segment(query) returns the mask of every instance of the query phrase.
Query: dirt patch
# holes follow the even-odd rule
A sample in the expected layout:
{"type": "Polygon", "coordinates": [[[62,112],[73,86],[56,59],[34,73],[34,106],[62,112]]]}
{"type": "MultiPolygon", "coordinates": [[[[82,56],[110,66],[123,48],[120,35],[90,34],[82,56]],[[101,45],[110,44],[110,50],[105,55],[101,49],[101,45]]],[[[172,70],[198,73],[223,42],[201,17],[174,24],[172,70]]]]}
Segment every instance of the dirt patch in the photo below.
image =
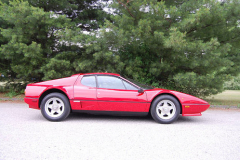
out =
{"type": "Polygon", "coordinates": [[[10,98],[12,97],[8,97],[4,94],[6,93],[0,93],[0,103],[24,103],[24,99],[25,95],[23,94],[19,95],[15,97],[10,98]]]}
{"type": "Polygon", "coordinates": [[[1,100],[0,98],[0,103],[25,103],[24,100],[1,100]]]}

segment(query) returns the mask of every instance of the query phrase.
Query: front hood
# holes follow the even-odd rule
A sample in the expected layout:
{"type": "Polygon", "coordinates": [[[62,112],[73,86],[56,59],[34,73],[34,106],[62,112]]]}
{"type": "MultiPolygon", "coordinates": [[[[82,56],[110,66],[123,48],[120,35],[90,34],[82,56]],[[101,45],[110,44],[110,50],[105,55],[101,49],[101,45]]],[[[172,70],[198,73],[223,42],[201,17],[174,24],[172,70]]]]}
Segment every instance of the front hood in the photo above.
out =
{"type": "Polygon", "coordinates": [[[171,91],[174,95],[178,97],[180,102],[183,104],[207,104],[209,103],[201,99],[194,96],[179,92],[175,91],[171,91]]]}
{"type": "Polygon", "coordinates": [[[147,93],[148,100],[151,100],[160,94],[170,94],[175,96],[176,97],[177,97],[181,104],[207,104],[209,103],[201,99],[191,95],[186,94],[181,92],[170,90],[158,88],[154,88],[156,89],[146,90],[145,90],[147,93]]]}

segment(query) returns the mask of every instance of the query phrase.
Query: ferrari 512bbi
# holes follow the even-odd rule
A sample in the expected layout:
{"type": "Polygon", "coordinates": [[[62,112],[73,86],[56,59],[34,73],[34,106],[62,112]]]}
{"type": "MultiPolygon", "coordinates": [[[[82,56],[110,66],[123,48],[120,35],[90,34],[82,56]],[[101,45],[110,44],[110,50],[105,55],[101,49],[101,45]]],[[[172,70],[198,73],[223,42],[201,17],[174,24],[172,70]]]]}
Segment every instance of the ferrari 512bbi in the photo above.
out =
{"type": "Polygon", "coordinates": [[[159,123],[165,123],[163,124],[171,123],[178,119],[179,115],[186,116],[200,116],[202,112],[208,109],[210,105],[205,101],[190,95],[170,90],[155,88],[140,84],[141,83],[131,81],[122,77],[118,74],[108,73],[88,73],[86,74],[76,74],[70,77],[37,83],[28,84],[25,91],[25,102],[29,104],[29,108],[40,109],[43,116],[50,121],[61,121],[68,117],[71,112],[76,112],[99,113],[124,114],[129,115],[133,114],[138,115],[146,115],[150,113],[154,120],[159,123]]]}

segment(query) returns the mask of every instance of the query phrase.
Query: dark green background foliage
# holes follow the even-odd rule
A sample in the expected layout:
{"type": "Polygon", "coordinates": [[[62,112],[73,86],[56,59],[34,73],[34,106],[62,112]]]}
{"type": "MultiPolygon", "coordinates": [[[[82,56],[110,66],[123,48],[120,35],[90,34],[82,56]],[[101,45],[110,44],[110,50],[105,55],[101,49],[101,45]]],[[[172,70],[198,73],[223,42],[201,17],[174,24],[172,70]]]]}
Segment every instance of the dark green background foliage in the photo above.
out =
{"type": "Polygon", "coordinates": [[[117,0],[112,2],[92,0],[83,0],[38,1],[34,0],[24,1],[1,1],[0,5],[0,59],[1,65],[0,72],[15,78],[19,78],[24,81],[39,81],[68,76],[75,73],[98,72],[115,72],[127,77],[131,78],[159,87],[177,90],[198,96],[208,96],[222,91],[224,82],[239,74],[240,66],[240,0],[228,0],[221,2],[214,0],[159,1],[155,0],[117,0]],[[104,5],[110,8],[110,13],[103,9],[104,5]]]}
{"type": "Polygon", "coordinates": [[[69,76],[77,71],[75,69],[72,65],[73,61],[80,56],[84,50],[84,48],[73,45],[69,42],[64,41],[60,42],[61,37],[58,36],[58,32],[63,32],[68,29],[76,31],[77,29],[81,29],[81,31],[92,31],[98,29],[100,24],[102,24],[106,16],[99,5],[97,5],[97,0],[89,0],[83,1],[79,0],[73,1],[62,0],[52,1],[45,0],[41,1],[35,0],[30,0],[28,1],[1,1],[0,12],[1,30],[0,39],[0,54],[1,68],[0,73],[7,75],[11,75],[12,78],[20,78],[25,81],[29,81],[34,80],[38,81],[67,76],[69,76]]]}
{"type": "Polygon", "coordinates": [[[224,89],[229,90],[240,90],[240,76],[236,76],[238,77],[235,77],[231,80],[224,83],[224,89]]]}

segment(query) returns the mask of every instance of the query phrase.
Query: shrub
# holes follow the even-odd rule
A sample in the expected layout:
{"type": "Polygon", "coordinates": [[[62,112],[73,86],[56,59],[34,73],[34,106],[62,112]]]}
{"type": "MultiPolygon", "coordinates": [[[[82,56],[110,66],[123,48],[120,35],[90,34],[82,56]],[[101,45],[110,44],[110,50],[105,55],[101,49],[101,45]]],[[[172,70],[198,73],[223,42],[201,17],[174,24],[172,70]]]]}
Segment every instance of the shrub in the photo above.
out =
{"type": "Polygon", "coordinates": [[[235,77],[231,80],[224,83],[224,89],[227,90],[240,90],[240,75],[236,77],[235,77]]]}

